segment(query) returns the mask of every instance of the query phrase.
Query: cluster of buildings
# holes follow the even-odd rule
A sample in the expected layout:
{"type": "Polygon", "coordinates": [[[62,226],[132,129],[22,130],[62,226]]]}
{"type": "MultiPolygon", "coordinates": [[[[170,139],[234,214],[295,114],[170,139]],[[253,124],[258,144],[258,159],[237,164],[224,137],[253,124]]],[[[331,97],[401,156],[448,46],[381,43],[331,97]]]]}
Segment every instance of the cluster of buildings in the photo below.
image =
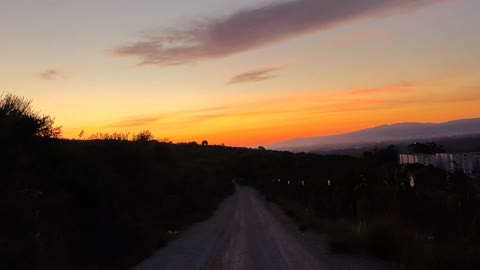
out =
{"type": "Polygon", "coordinates": [[[400,154],[400,164],[412,164],[416,163],[421,164],[427,166],[431,165],[448,171],[453,171],[454,169],[458,169],[462,170],[467,174],[480,173],[480,152],[470,152],[468,153],[438,153],[434,155],[424,154],[400,154]]]}

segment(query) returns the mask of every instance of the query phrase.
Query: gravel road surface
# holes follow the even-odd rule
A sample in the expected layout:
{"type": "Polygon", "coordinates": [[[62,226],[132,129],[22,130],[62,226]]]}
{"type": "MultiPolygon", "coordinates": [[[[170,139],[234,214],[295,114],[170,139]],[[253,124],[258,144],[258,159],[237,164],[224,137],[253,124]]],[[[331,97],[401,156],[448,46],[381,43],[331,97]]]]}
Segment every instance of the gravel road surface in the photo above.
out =
{"type": "Polygon", "coordinates": [[[367,258],[359,257],[333,255],[328,252],[319,236],[314,233],[302,233],[276,206],[265,201],[257,191],[248,187],[238,187],[236,192],[222,203],[214,216],[207,220],[193,225],[177,239],[171,242],[167,246],[136,266],[131,270],[215,270],[219,269],[238,270],[258,270],[262,269],[283,270],[290,269],[295,270],[362,269],[396,269],[390,265],[367,258]]]}

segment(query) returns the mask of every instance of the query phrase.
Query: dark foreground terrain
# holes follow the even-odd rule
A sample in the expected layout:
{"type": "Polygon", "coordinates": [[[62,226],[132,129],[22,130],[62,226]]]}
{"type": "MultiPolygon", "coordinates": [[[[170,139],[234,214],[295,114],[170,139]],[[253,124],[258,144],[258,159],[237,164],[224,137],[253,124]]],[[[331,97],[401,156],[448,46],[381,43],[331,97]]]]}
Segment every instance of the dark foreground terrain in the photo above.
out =
{"type": "Polygon", "coordinates": [[[254,269],[306,269],[393,269],[386,264],[356,257],[332,255],[324,247],[318,236],[312,233],[303,233],[277,208],[273,205],[266,202],[256,191],[249,187],[239,187],[235,193],[223,202],[214,216],[208,220],[194,225],[179,238],[157,252],[150,258],[136,266],[132,270],[217,269],[254,269]]]}

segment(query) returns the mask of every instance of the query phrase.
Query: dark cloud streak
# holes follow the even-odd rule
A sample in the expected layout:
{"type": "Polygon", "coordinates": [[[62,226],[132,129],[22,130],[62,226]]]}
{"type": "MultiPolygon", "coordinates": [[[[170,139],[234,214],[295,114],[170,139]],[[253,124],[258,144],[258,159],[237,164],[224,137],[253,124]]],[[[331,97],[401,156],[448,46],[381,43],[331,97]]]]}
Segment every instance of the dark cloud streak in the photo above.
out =
{"type": "Polygon", "coordinates": [[[132,118],[121,120],[121,121],[111,125],[109,125],[109,127],[120,128],[127,128],[151,125],[160,120],[162,118],[159,116],[147,116],[149,117],[132,118]]]}
{"type": "Polygon", "coordinates": [[[229,81],[229,84],[245,83],[252,82],[256,82],[265,80],[270,79],[275,77],[276,76],[271,74],[271,73],[279,69],[277,68],[266,68],[258,70],[252,71],[242,73],[235,76],[229,81]]]}
{"type": "Polygon", "coordinates": [[[234,13],[227,17],[212,19],[185,29],[178,29],[165,34],[152,33],[142,40],[115,49],[116,55],[134,57],[141,59],[139,65],[172,65],[185,63],[204,58],[221,58],[306,34],[323,30],[359,18],[364,18],[411,10],[446,0],[344,0],[340,1],[324,0],[298,0],[272,4],[259,8],[245,10],[234,13]]]}
{"type": "Polygon", "coordinates": [[[60,74],[57,70],[53,69],[49,69],[39,74],[38,75],[39,79],[44,80],[52,80],[57,79],[60,75],[60,74]]]}

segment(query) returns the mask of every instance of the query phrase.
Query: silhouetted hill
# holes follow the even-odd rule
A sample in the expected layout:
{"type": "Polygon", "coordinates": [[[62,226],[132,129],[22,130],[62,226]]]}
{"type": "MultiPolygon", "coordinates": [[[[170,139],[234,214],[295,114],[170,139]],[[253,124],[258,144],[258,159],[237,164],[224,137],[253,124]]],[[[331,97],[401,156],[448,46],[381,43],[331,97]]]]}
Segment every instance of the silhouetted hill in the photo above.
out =
{"type": "Polygon", "coordinates": [[[297,151],[309,151],[313,149],[326,148],[331,149],[348,146],[360,146],[366,143],[377,143],[394,141],[412,139],[421,139],[430,138],[449,137],[473,134],[480,134],[480,118],[474,119],[465,119],[452,121],[444,123],[403,123],[388,125],[384,125],[377,127],[344,134],[329,136],[306,138],[300,138],[274,144],[267,147],[271,149],[297,151]]]}

